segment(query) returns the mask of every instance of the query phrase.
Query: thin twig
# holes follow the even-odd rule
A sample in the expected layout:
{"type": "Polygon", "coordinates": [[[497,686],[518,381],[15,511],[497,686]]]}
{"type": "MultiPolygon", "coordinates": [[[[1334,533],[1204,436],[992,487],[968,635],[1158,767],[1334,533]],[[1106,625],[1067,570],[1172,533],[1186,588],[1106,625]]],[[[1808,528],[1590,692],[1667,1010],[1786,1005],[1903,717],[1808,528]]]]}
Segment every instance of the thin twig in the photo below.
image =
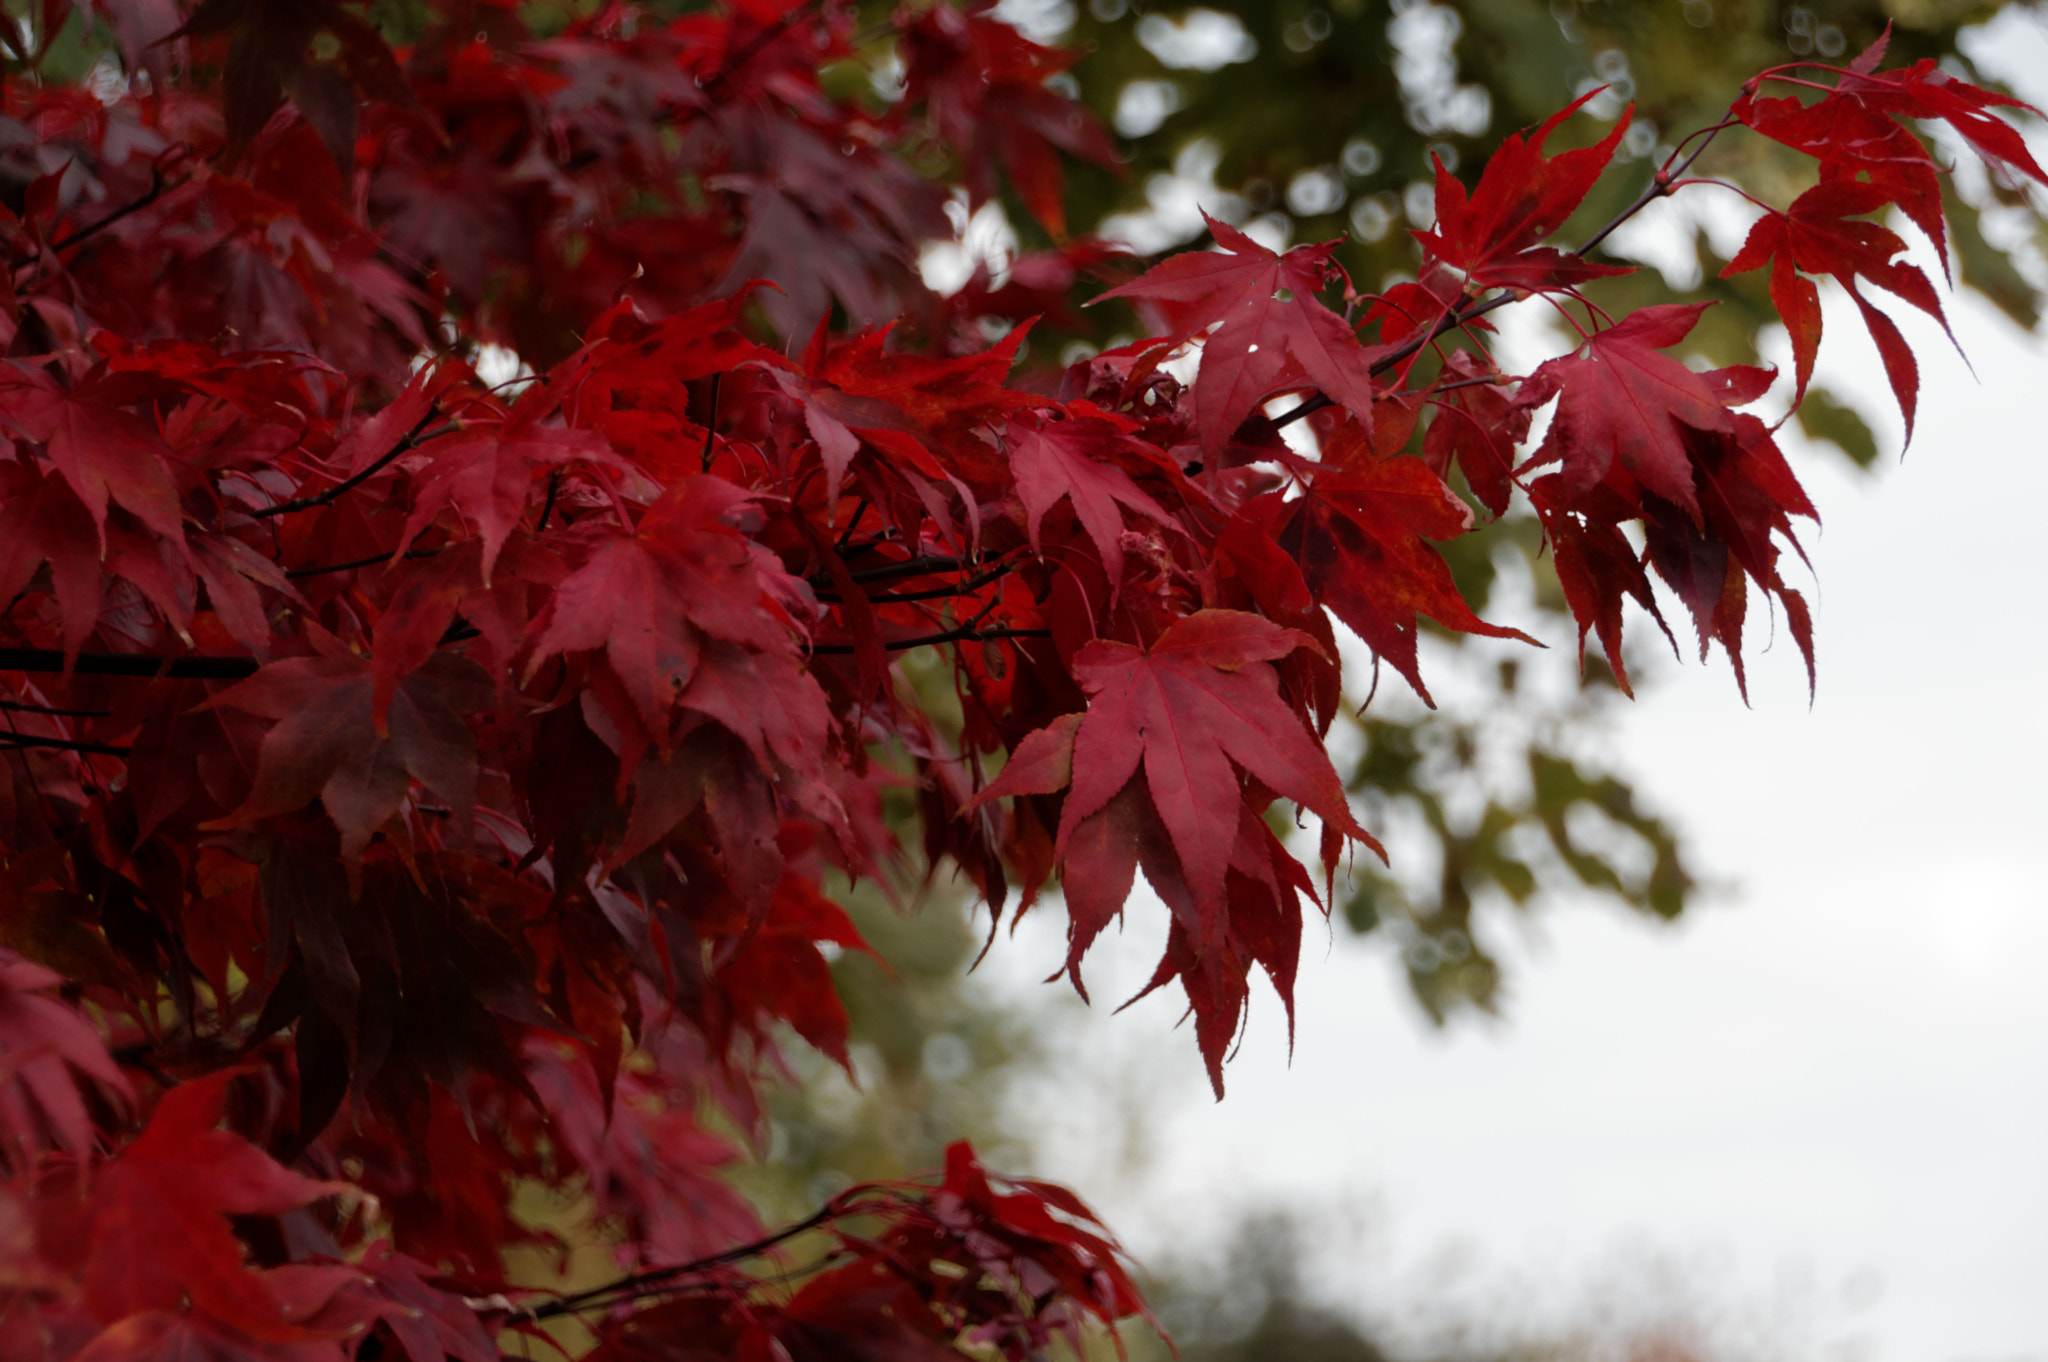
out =
{"type": "MultiPolygon", "coordinates": [[[[241,679],[254,674],[260,665],[254,658],[193,656],[171,657],[147,654],[79,653],[70,669],[74,674],[152,678],[201,679],[241,679]]],[[[57,673],[65,670],[65,655],[56,649],[0,648],[0,671],[12,671],[57,673]]]]}
{"type": "Polygon", "coordinates": [[[66,739],[23,734],[11,732],[0,733],[0,750],[11,748],[44,748],[118,757],[128,757],[131,751],[129,747],[66,739]]]}
{"type": "Polygon", "coordinates": [[[526,1310],[514,1311],[502,1322],[507,1325],[553,1318],[601,1305],[622,1294],[633,1295],[663,1287],[678,1279],[700,1275],[713,1269],[762,1255],[782,1243],[819,1226],[843,1212],[835,1198],[809,1216],[761,1238],[712,1255],[681,1264],[637,1272],[603,1285],[567,1295],[526,1310]]]}
{"type": "MultiPolygon", "coordinates": [[[[1674,182],[1700,157],[1717,133],[1732,124],[1725,121],[1708,130],[1698,146],[1674,168],[1668,162],[1658,170],[1652,182],[1639,197],[1570,254],[1584,257],[1648,204],[1673,192],[1674,182]]],[[[1449,311],[1427,334],[1412,339],[1368,367],[1368,375],[1376,377],[1402,363],[1441,336],[1515,300],[1512,290],[1504,290],[1449,311]]],[[[1271,421],[1277,430],[1335,403],[1320,391],[1313,396],[1271,421]]]]}
{"type": "Polygon", "coordinates": [[[102,709],[86,709],[56,708],[16,701],[0,701],[0,710],[29,713],[57,717],[111,717],[111,711],[102,709]]]}
{"type": "Polygon", "coordinates": [[[314,496],[302,497],[250,512],[252,517],[259,519],[327,506],[372,477],[407,452],[458,428],[453,422],[429,431],[426,424],[438,413],[431,408],[417,424],[388,451],[360,472],[329,489],[314,496]]]}
{"type": "Polygon", "coordinates": [[[535,530],[536,535],[544,531],[556,503],[564,471],[558,468],[550,476],[542,511],[536,523],[535,530]]]}
{"type": "MultiPolygon", "coordinates": [[[[901,651],[934,644],[983,641],[1007,638],[1050,638],[1050,629],[1023,629],[999,628],[983,630],[970,626],[952,630],[913,637],[883,641],[882,646],[885,651],[901,651]]],[[[809,651],[815,655],[852,655],[856,650],[852,645],[814,645],[809,651]]]]}
{"type": "MultiPolygon", "coordinates": [[[[1014,563],[1005,563],[974,578],[945,587],[911,592],[871,594],[866,599],[870,605],[894,604],[953,597],[968,594],[999,579],[1014,569],[1014,563]]],[[[819,601],[831,604],[843,603],[839,598],[824,590],[817,593],[819,601]]]]}
{"type": "MultiPolygon", "coordinates": [[[[283,575],[288,579],[295,580],[356,569],[390,561],[393,555],[387,551],[350,561],[286,570],[283,575]]],[[[437,548],[407,550],[400,556],[405,559],[414,560],[429,558],[444,552],[444,548],[437,548]]]]}
{"type": "MultiPolygon", "coordinates": [[[[181,187],[190,180],[189,175],[171,183],[164,180],[161,171],[153,168],[151,189],[141,197],[115,210],[96,222],[81,228],[48,244],[46,249],[53,255],[61,252],[106,229],[122,219],[152,204],[170,189],[181,187]]],[[[44,248],[39,248],[23,258],[12,263],[10,269],[34,263],[42,258],[44,248]]]]}
{"type": "Polygon", "coordinates": [[[957,557],[937,556],[919,556],[895,563],[864,570],[850,571],[849,576],[856,583],[887,580],[904,577],[931,575],[959,570],[967,564],[957,557]]]}
{"type": "Polygon", "coordinates": [[[712,373],[711,378],[709,409],[705,425],[705,438],[701,462],[702,472],[708,474],[713,466],[714,456],[715,427],[718,413],[721,373],[712,373]]]}
{"type": "Polygon", "coordinates": [[[815,0],[793,6],[774,22],[766,27],[736,53],[730,54],[722,61],[719,69],[702,84],[705,90],[713,89],[727,80],[791,27],[799,15],[811,7],[815,0]]]}

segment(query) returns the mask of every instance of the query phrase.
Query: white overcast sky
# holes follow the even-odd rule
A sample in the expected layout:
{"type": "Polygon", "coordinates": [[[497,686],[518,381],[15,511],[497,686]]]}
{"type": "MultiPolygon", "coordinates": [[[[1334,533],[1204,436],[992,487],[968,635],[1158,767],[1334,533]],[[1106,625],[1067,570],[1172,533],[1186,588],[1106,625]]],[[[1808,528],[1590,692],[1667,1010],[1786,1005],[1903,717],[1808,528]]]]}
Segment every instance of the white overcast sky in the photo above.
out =
{"type": "MultiPolygon", "coordinates": [[[[1066,1007],[1035,985],[1060,959],[1056,909],[992,952],[984,975],[1004,995],[1030,991],[1054,1013],[1073,1068],[1038,1095],[1040,1172],[1067,1178],[1100,1207],[1141,1256],[1165,1259],[1243,1207],[1284,1203],[1326,1228],[1322,1284],[1377,1317],[1420,1329],[1431,1312],[1540,1324],[1605,1308],[1706,1316],[1727,1354],[1885,1362],[2048,1360],[2048,950],[2047,649],[2041,620],[2048,567],[2048,348],[1960,294],[1951,315],[1976,377],[1929,325],[1911,329],[1924,377],[1918,438],[1901,463],[1893,404],[1854,313],[1830,313],[1821,371],[1874,418],[1885,453],[1879,476],[1856,476],[1831,454],[1793,452],[1826,527],[1807,538],[1818,571],[1819,695],[1813,706],[1789,640],[1752,661],[1752,708],[1743,708],[1724,663],[1667,665],[1626,719],[1617,758],[1651,801],[1691,833],[1696,870],[1733,887],[1676,928],[1660,929],[1593,906],[1569,907],[1508,938],[1514,989],[1503,1021],[1427,1029],[1382,950],[1339,933],[1328,949],[1312,930],[1298,989],[1300,1021],[1291,1067],[1277,1002],[1262,995],[1222,1104],[1211,1103],[1193,1042],[1163,998],[1119,1016],[1066,1007]],[[1139,1111],[1146,1159],[1128,1164],[1119,1153],[1122,1108],[1139,1111]]],[[[2032,16],[2008,16],[1979,59],[2048,103],[2048,41],[2032,16]]],[[[1148,973],[1164,909],[1134,904],[1132,932],[1090,976],[1099,1000],[1148,973]]]]}

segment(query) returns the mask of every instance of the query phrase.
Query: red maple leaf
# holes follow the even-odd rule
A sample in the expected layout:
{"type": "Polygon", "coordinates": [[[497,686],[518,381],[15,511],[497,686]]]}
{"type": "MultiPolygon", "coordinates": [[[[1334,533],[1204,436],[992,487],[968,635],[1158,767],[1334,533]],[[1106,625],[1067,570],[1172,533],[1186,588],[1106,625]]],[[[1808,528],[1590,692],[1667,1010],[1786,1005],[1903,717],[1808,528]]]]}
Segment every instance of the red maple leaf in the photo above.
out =
{"type": "Polygon", "coordinates": [[[1889,206],[1894,197],[1881,185],[1836,178],[1800,194],[1786,213],[1770,213],[1756,223],[1738,254],[1723,270],[1723,278],[1771,264],[1770,293],[1792,341],[1796,378],[1795,405],[1803,396],[1812,372],[1823,326],[1817,289],[1795,271],[1834,275],[1856,302],[1878,348],[1905,420],[1906,438],[1910,444],[1917,402],[1917,368],[1910,348],[1892,321],[1867,301],[1856,284],[1860,276],[1916,306],[1948,327],[1939,298],[1925,274],[1918,267],[1894,260],[1908,248],[1903,240],[1884,226],[1859,218],[1889,206]]]}
{"type": "Polygon", "coordinates": [[[1454,461],[1474,494],[1495,517],[1505,514],[1511,498],[1518,443],[1527,437],[1531,415],[1527,408],[1514,405],[1513,394],[1495,375],[1467,350],[1454,350],[1445,358],[1441,388],[1429,398],[1436,411],[1424,438],[1423,456],[1440,478],[1446,477],[1454,461]]]}
{"type": "Polygon", "coordinates": [[[340,1190],[289,1171],[243,1137],[219,1128],[227,1086],[239,1071],[227,1070],[172,1087],[160,1100],[145,1130],[94,1176],[91,1199],[58,1243],[44,1243],[44,1252],[60,1261],[74,1260],[82,1274],[85,1302],[95,1317],[108,1325],[147,1312],[192,1313],[265,1342],[286,1343],[319,1339],[291,1319],[290,1302],[266,1275],[249,1270],[229,1217],[280,1215],[340,1190]]]}
{"type": "MultiPolygon", "coordinates": [[[[759,1234],[761,1225],[742,1197],[718,1178],[718,1169],[738,1157],[733,1145],[700,1127],[687,1107],[673,1108],[662,1102],[658,1086],[630,1073],[620,1077],[616,1102],[605,1100],[595,1068],[577,1047],[565,1041],[535,1038],[526,1049],[527,1070],[549,1111],[564,1154],[583,1169],[586,1190],[602,1216],[618,1218],[650,1263],[675,1263],[706,1257],[759,1234]]],[[[791,989],[816,986],[817,980],[808,978],[791,989]]]]}
{"type": "Polygon", "coordinates": [[[1026,528],[1033,550],[1039,549],[1042,522],[1047,511],[1062,498],[1067,499],[1099,554],[1113,589],[1122,583],[1124,522],[1119,506],[1144,515],[1163,526],[1175,526],[1173,517],[1113,462],[1116,455],[1154,465],[1160,460],[1157,448],[1130,436],[1129,424],[1087,411],[1062,421],[1028,416],[1013,419],[1005,441],[1025,512],[1026,528]]]}
{"type": "Polygon", "coordinates": [[[1590,91],[1540,125],[1526,141],[1521,133],[1511,133],[1491,157],[1469,199],[1462,183],[1435,157],[1437,223],[1432,230],[1412,233],[1437,260],[1465,272],[1468,290],[1504,287],[1533,291],[1567,288],[1593,278],[1630,272],[1630,267],[1598,265],[1571,253],[1536,244],[1560,228],[1581,203],[1614,154],[1630,124],[1634,106],[1626,109],[1605,138],[1596,145],[1547,158],[1541,152],[1549,135],[1601,91],[1590,91]]]}
{"type": "Polygon", "coordinates": [[[1734,425],[1726,402],[1727,384],[1689,368],[1660,351],[1682,342],[1709,303],[1657,305],[1640,309],[1613,326],[1593,335],[1573,354],[1546,361],[1521,385],[1514,406],[1530,411],[1558,395],[1559,405],[1544,441],[1529,462],[1531,468],[1561,461],[1564,490],[1576,498],[1606,479],[1617,465],[1640,487],[1698,518],[1699,509],[1691,462],[1682,443],[1682,427],[1732,434],[1734,425]]]}
{"type": "MultiPolygon", "coordinates": [[[[751,500],[741,489],[707,475],[675,484],[643,516],[632,534],[603,530],[587,545],[584,560],[559,584],[546,614],[536,623],[538,634],[526,669],[529,679],[543,662],[559,653],[600,651],[630,698],[650,738],[665,752],[671,741],[670,717],[679,697],[700,677],[707,639],[793,659],[796,648],[791,621],[768,591],[769,577],[800,590],[778,567],[765,566],[746,538],[724,522],[751,500]]],[[[742,722],[739,732],[759,726],[742,722]]]]}
{"type": "Polygon", "coordinates": [[[1045,84],[1080,58],[1080,51],[1048,48],[1027,39],[1009,24],[990,17],[984,4],[964,12],[948,6],[933,6],[918,12],[901,8],[894,19],[906,58],[905,93],[908,102],[924,102],[941,140],[962,153],[967,186],[976,206],[993,196],[998,166],[1016,188],[1030,214],[1057,240],[1065,239],[1064,177],[1056,149],[1122,173],[1114,143],[1088,108],[1045,84]]]}
{"type": "Polygon", "coordinates": [[[415,505],[400,539],[409,544],[445,507],[452,507],[475,524],[483,541],[482,578],[487,586],[504,543],[526,513],[536,478],[544,471],[576,463],[617,466],[620,461],[601,437],[590,431],[543,426],[527,413],[517,411],[502,422],[483,422],[429,443],[424,450],[426,465],[415,482],[415,505]]]}
{"type": "Polygon", "coordinates": [[[1106,639],[1088,643],[1074,658],[1074,677],[1091,701],[1078,723],[1070,717],[1024,740],[1015,763],[962,810],[1007,794],[1052,792],[1063,777],[1070,785],[1058,832],[1057,850],[1077,872],[1083,829],[1143,767],[1146,788],[1200,912],[1211,918],[1221,912],[1224,879],[1237,838],[1242,771],[1267,790],[1306,806],[1349,837],[1377,846],[1353,818],[1327,755],[1280,695],[1271,662],[1302,648],[1321,649],[1311,636],[1244,612],[1206,609],[1176,621],[1146,650],[1106,639]]]}
{"type": "Polygon", "coordinates": [[[157,395],[166,385],[141,374],[96,374],[63,392],[47,372],[12,362],[0,367],[0,420],[28,439],[43,443],[48,462],[69,482],[104,533],[109,503],[124,507],[153,532],[176,544],[183,541],[183,519],[169,465],[169,450],[159,433],[127,406],[157,395]]]}
{"type": "Polygon", "coordinates": [[[1298,564],[1311,593],[1398,671],[1427,703],[1434,704],[1419,674],[1416,642],[1420,615],[1462,632],[1532,641],[1519,631],[1489,624],[1475,614],[1457,588],[1444,561],[1428,541],[1454,538],[1471,528],[1471,512],[1420,459],[1406,456],[1378,458],[1363,450],[1349,460],[1313,468],[1299,497],[1270,492],[1245,509],[1298,564]]]}
{"type": "Polygon", "coordinates": [[[127,1103],[134,1094],[97,1031],[81,1013],[57,998],[44,996],[64,983],[60,976],[0,946],[0,1156],[19,1169],[21,1155],[51,1146],[82,1154],[92,1150],[95,1128],[72,1070],[127,1103]]]}
{"type": "Polygon", "coordinates": [[[1128,298],[1169,308],[1173,319],[1168,335],[1153,343],[1148,368],[1207,331],[1192,392],[1197,432],[1203,451],[1213,460],[1245,418],[1280,392],[1314,386],[1370,428],[1374,393],[1369,370],[1376,355],[1359,341],[1349,325],[1315,297],[1339,272],[1329,259],[1338,242],[1299,246],[1280,256],[1205,213],[1210,232],[1223,252],[1193,252],[1171,257],[1131,282],[1106,291],[1099,298],[1128,298]]]}

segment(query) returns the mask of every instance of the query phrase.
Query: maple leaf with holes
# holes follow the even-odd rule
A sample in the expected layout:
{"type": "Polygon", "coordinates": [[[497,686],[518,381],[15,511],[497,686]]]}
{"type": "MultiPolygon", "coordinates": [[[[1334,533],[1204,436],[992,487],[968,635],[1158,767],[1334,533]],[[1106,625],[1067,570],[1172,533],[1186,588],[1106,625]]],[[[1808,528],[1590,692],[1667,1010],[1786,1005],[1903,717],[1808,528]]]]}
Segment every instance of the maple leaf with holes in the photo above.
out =
{"type": "Polygon", "coordinates": [[[1307,471],[1300,496],[1271,491],[1244,509],[1298,565],[1309,591],[1404,677],[1426,703],[1434,704],[1418,670],[1417,643],[1420,616],[1460,632],[1534,642],[1518,630],[1489,624],[1474,613],[1459,592],[1444,561],[1428,541],[1454,538],[1471,528],[1471,512],[1422,460],[1410,456],[1379,457],[1356,441],[1332,441],[1337,457],[1307,471]]]}
{"type": "Polygon", "coordinates": [[[1168,334],[1152,344],[1147,369],[1206,332],[1192,395],[1197,432],[1204,452],[1213,460],[1243,420],[1278,393],[1314,386],[1370,428],[1374,395],[1369,370],[1378,353],[1363,345],[1345,320],[1322,304],[1315,296],[1341,273],[1330,259],[1336,240],[1275,254],[1232,227],[1203,214],[1220,252],[1193,252],[1171,257],[1131,282],[1103,292],[1099,299],[1124,298],[1169,309],[1173,320],[1168,334]]]}
{"type": "Polygon", "coordinates": [[[1433,157],[1436,187],[1434,228],[1412,233],[1436,260],[1464,272],[1469,291],[1506,287],[1533,292],[1569,288],[1594,278],[1629,273],[1633,267],[1600,265],[1573,253],[1537,244],[1564,225],[1605,169],[1628,130],[1634,110],[1631,104],[1597,144],[1546,158],[1541,151],[1549,136],[1601,90],[1589,91],[1529,134],[1511,133],[1491,157],[1470,195],[1439,157],[1433,157]]]}
{"type": "Polygon", "coordinates": [[[459,824],[466,827],[474,808],[477,773],[476,739],[463,715],[486,706],[491,683],[478,666],[458,654],[441,653],[396,684],[381,723],[375,713],[376,681],[370,659],[346,653],[275,661],[208,701],[209,707],[228,707],[276,721],[263,738],[255,781],[244,804],[211,826],[232,827],[295,811],[318,798],[340,832],[343,855],[353,865],[375,833],[398,811],[415,779],[449,803],[459,824]]]}
{"type": "Polygon", "coordinates": [[[1891,205],[1893,196],[1881,186],[1837,178],[1802,193],[1786,213],[1768,213],[1754,225],[1739,252],[1722,271],[1723,278],[1771,264],[1770,295],[1793,343],[1796,379],[1795,404],[1804,397],[1823,329],[1818,290],[1798,271],[1835,276],[1855,301],[1876,344],[1904,418],[1907,442],[1911,440],[1917,405],[1918,373],[1911,349],[1895,324],[1865,298],[1858,286],[1858,276],[1900,297],[1949,328],[1936,291],[1919,267],[1895,260],[1908,249],[1905,242],[1888,228],[1860,218],[1891,205]]]}

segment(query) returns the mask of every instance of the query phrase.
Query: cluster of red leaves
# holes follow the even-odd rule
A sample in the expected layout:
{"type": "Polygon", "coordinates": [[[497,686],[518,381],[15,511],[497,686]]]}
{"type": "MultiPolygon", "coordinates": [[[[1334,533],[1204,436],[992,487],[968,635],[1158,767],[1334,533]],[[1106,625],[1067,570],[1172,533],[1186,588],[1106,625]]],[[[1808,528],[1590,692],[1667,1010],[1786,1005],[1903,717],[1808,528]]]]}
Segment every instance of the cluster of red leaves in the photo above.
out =
{"type": "Polygon", "coordinates": [[[591,1355],[593,1362],[681,1362],[695,1358],[786,1357],[792,1362],[941,1362],[961,1355],[946,1339],[982,1354],[1017,1360],[1047,1356],[1049,1344],[1061,1339],[1082,1356],[1087,1322],[1108,1322],[1145,1311],[1114,1242],[1073,1195],[1052,1183],[993,1181],[964,1142],[948,1148],[943,1179],[937,1188],[878,1185],[850,1189],[783,1238],[819,1226],[833,1243],[825,1266],[783,1304],[767,1304],[717,1286],[717,1265],[629,1281],[602,1294],[641,1290],[656,1283],[675,1298],[634,1314],[591,1355]]]}
{"type": "MultiPolygon", "coordinates": [[[[772,1241],[716,1174],[735,1151],[696,1120],[707,1101],[750,1130],[784,1029],[844,1064],[848,1029],[827,962],[862,939],[820,885],[892,862],[883,790],[915,784],[929,860],[957,862],[997,914],[1062,877],[1072,978],[1143,872],[1173,916],[1153,988],[1180,982],[1216,1085],[1258,970],[1290,1005],[1303,924],[1360,828],[1321,744],[1342,695],[1335,616],[1420,691],[1420,622],[1487,635],[1432,544],[1473,528],[1451,468],[1495,515],[1520,488],[1540,510],[1582,635],[1597,628],[1619,675],[1621,599],[1654,608],[1652,568],[1738,658],[1746,579],[1776,597],[1809,650],[1806,608],[1776,571],[1790,516],[1813,514],[1759,418],[1762,371],[1696,372],[1673,358],[1698,309],[1646,308],[1522,379],[1496,373],[1477,336],[1495,285],[1564,297],[1608,268],[1543,243],[1578,207],[1618,143],[1543,156],[1564,116],[1506,144],[1469,196],[1445,175],[1420,282],[1361,300],[1321,244],[1276,254],[1218,222],[1218,251],[1177,256],[1117,289],[1160,334],[1056,372],[1013,376],[1028,327],[986,350],[959,343],[1004,308],[1056,297],[1109,253],[1082,242],[942,303],[914,269],[947,191],[908,160],[944,150],[974,203],[1009,187],[1058,236],[1061,153],[1108,161],[1102,130],[1044,82],[1068,63],[976,10],[900,17],[906,96],[885,111],[827,94],[820,68],[853,56],[841,9],[756,0],[663,23],[618,4],[541,40],[506,6],[451,0],[419,42],[395,50],[351,9],[206,0],[183,18],[157,3],[102,4],[135,74],[125,95],[8,81],[3,106],[21,199],[0,220],[10,267],[0,306],[0,576],[6,708],[0,742],[0,1162],[0,1343],[20,1358],[494,1356],[485,1327],[592,1309],[605,1357],[903,1357],[989,1347],[1013,1356],[1137,1306],[1113,1244],[1064,1191],[993,1183],[957,1148],[940,1189],[842,1197],[811,1223],[836,1235],[826,1268],[783,1296],[734,1267],[772,1241]],[[592,1299],[518,1311],[502,1303],[504,1249],[544,1238],[509,1210],[516,1187],[579,1188],[635,1275],[592,1299]],[[942,731],[893,657],[941,647],[963,720],[942,731]],[[1267,819],[1284,799],[1321,819],[1322,889],[1267,819]],[[1317,392],[1314,455],[1282,444],[1265,404],[1317,392]],[[531,376],[488,388],[462,357],[480,341],[508,346],[531,376]],[[1514,448],[1554,397],[1549,436],[1525,466],[1514,448]],[[1199,371],[1185,388],[1167,362],[1198,343],[1199,371]]],[[[1748,98],[1758,130],[1819,149],[1837,215],[1939,202],[1896,156],[1865,182],[1848,171],[1895,115],[1946,117],[2002,160],[2035,171],[1984,95],[1927,70],[1883,76],[1840,72],[1834,121],[1748,98]]],[[[1777,232],[1781,304],[1816,269],[1916,297],[1880,228],[1795,214],[1777,232]]]]}

